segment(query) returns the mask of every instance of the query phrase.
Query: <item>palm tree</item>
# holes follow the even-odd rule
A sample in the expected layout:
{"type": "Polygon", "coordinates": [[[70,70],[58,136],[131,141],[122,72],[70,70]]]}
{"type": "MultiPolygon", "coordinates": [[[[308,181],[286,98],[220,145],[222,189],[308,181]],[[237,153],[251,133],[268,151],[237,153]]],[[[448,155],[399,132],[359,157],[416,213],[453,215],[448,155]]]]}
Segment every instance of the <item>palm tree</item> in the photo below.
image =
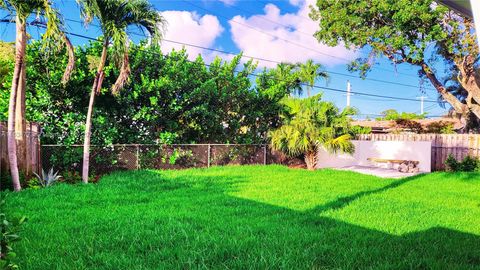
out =
{"type": "Polygon", "coordinates": [[[274,70],[275,78],[278,84],[278,82],[286,84],[286,88],[292,93],[296,93],[300,95],[302,94],[302,90],[301,83],[298,72],[296,70],[296,66],[293,64],[287,63],[283,63],[283,62],[278,64],[276,68],[274,70]]]}
{"type": "MultiPolygon", "coordinates": [[[[69,51],[69,64],[64,75],[64,82],[68,80],[73,69],[74,60],[72,60],[73,55],[72,51],[73,47],[62,31],[62,23],[58,11],[53,6],[52,2],[48,0],[0,0],[0,8],[7,10],[12,17],[15,17],[16,32],[15,51],[15,63],[12,81],[8,112],[7,139],[8,152],[10,168],[14,190],[19,191],[21,188],[19,177],[18,160],[24,169],[26,162],[26,134],[25,105],[26,73],[26,64],[27,28],[27,20],[30,15],[37,14],[36,24],[42,26],[46,29],[43,37],[46,47],[57,49],[66,44],[69,51]],[[17,146],[20,158],[17,157],[17,146]],[[45,22],[41,20],[45,18],[45,22]]],[[[30,172],[26,171],[27,175],[30,172]]]]}
{"type": "Polygon", "coordinates": [[[115,61],[120,65],[120,73],[115,83],[112,87],[112,93],[116,95],[122,89],[130,74],[128,54],[128,38],[127,27],[132,26],[136,26],[147,31],[151,37],[153,44],[158,44],[161,38],[166,22],[163,17],[159,14],[147,0],[79,0],[82,16],[87,24],[91,23],[95,18],[99,21],[103,36],[103,48],[91,91],[85,128],[84,148],[83,159],[82,178],[84,183],[88,183],[91,133],[91,126],[95,96],[99,94],[101,89],[104,76],[104,68],[107,58],[107,54],[110,46],[115,61]]]}
{"type": "Polygon", "coordinates": [[[310,59],[305,62],[306,63],[301,63],[297,64],[298,71],[298,75],[300,79],[303,83],[307,84],[307,96],[310,97],[311,95],[311,91],[314,87],[315,83],[318,79],[324,79],[327,83],[329,79],[329,76],[327,72],[325,72],[323,66],[320,64],[315,63],[310,59]]]}
{"type": "Polygon", "coordinates": [[[282,116],[286,124],[270,133],[272,148],[283,152],[289,156],[294,157],[302,155],[309,170],[315,169],[317,162],[316,157],[319,149],[323,148],[331,153],[341,152],[346,153],[354,153],[354,146],[351,141],[350,128],[350,121],[348,116],[352,114],[352,110],[348,109],[340,114],[338,110],[331,102],[322,102],[320,94],[309,98],[301,99],[288,97],[282,101],[286,108],[286,114],[282,116]]]}

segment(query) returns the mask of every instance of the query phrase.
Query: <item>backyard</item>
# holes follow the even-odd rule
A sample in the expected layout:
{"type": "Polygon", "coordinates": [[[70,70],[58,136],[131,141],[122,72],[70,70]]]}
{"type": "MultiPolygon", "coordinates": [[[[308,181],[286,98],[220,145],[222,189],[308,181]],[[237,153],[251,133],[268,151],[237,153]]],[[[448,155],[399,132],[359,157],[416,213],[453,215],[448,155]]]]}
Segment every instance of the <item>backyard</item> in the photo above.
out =
{"type": "Polygon", "coordinates": [[[233,166],[177,171],[158,171],[152,170],[117,172],[103,177],[98,184],[82,185],[57,184],[50,188],[37,190],[29,189],[19,193],[9,193],[7,197],[7,216],[27,215],[28,220],[22,227],[22,240],[14,245],[21,269],[187,269],[192,268],[219,269],[412,269],[453,269],[480,268],[480,223],[480,175],[475,173],[436,173],[397,180],[379,178],[343,171],[328,170],[308,171],[273,165],[269,166],[233,166]]]}

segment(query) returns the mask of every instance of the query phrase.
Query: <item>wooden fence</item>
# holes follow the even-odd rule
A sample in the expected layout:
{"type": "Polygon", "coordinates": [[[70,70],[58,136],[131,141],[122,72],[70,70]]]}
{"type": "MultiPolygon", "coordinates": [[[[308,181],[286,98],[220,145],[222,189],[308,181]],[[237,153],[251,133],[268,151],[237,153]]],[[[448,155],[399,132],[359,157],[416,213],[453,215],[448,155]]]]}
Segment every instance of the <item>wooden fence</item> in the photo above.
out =
{"type": "MultiPolygon", "coordinates": [[[[18,162],[24,162],[28,171],[39,172],[41,169],[41,165],[40,146],[39,135],[40,129],[38,124],[34,123],[28,123],[25,135],[27,149],[26,150],[26,159],[18,162]]],[[[0,122],[0,178],[8,175],[9,167],[8,157],[7,142],[7,128],[6,123],[0,122]]]]}
{"type": "Polygon", "coordinates": [[[366,134],[364,135],[359,135],[357,139],[359,140],[378,141],[428,141],[432,142],[432,171],[440,171],[445,169],[445,161],[450,154],[451,154],[458,160],[462,159],[467,156],[480,157],[480,135],[474,134],[366,134]]]}

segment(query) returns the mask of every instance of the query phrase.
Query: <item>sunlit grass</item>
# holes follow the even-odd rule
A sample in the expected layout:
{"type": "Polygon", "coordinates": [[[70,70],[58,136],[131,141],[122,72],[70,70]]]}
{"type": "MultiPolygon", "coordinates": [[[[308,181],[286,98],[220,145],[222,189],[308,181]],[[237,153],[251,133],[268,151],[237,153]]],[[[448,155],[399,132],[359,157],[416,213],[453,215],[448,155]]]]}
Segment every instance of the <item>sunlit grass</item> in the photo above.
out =
{"type": "Polygon", "coordinates": [[[22,233],[24,239],[15,246],[22,269],[176,269],[180,268],[279,269],[341,269],[376,268],[389,269],[410,268],[471,269],[480,266],[480,175],[439,173],[400,180],[384,179],[349,172],[326,170],[313,172],[289,169],[281,166],[246,166],[174,171],[142,171],[120,172],[104,177],[98,185],[60,185],[42,190],[29,190],[9,195],[8,208],[11,214],[28,216],[29,220],[22,233]]]}

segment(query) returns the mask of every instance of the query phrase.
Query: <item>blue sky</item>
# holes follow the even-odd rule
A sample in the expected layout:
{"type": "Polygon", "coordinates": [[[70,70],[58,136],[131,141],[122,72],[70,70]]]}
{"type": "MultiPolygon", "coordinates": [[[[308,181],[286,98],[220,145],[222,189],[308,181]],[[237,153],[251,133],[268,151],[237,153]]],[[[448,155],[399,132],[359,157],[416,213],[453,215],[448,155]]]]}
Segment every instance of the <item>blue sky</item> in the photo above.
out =
{"type": "MultiPolygon", "coordinates": [[[[308,19],[308,5],[315,2],[311,0],[168,0],[149,0],[169,21],[165,37],[168,41],[162,43],[164,51],[183,47],[170,41],[192,44],[237,53],[244,50],[245,55],[277,61],[300,62],[311,58],[325,66],[326,70],[331,72],[331,79],[327,85],[320,81],[316,85],[345,90],[349,79],[352,85],[352,91],[373,94],[415,99],[424,94],[430,102],[425,103],[425,110],[431,116],[443,115],[446,111],[436,103],[437,93],[428,82],[424,82],[422,88],[426,93],[421,92],[420,81],[417,75],[418,68],[407,64],[395,66],[385,59],[377,59],[377,64],[366,80],[359,79],[357,74],[349,73],[346,68],[346,63],[355,58],[364,55],[363,51],[346,50],[343,46],[332,48],[318,43],[312,36],[318,25],[308,19]],[[404,85],[379,82],[378,80],[387,81],[404,85]]],[[[362,114],[378,114],[387,109],[420,113],[420,101],[407,101],[352,95],[352,106],[358,108],[362,114]]],[[[96,38],[100,35],[98,28],[91,26],[87,29],[77,22],[80,18],[78,7],[74,0],[56,1],[56,5],[61,11],[66,21],[68,31],[96,38]]],[[[193,59],[200,53],[209,61],[217,55],[227,59],[232,56],[206,50],[185,46],[193,59]]],[[[324,90],[324,99],[333,102],[342,109],[346,103],[346,96],[339,92],[324,90]]],[[[0,24],[0,40],[14,41],[14,24],[0,24]]],[[[30,27],[29,32],[34,40],[38,38],[41,31],[34,27],[30,27]]],[[[75,45],[86,44],[88,40],[76,37],[70,37],[75,45]]],[[[259,66],[268,68],[274,65],[270,62],[258,61],[259,66]]],[[[0,12],[0,18],[6,17],[6,12],[0,12]]],[[[132,36],[133,41],[138,41],[138,36],[132,36]]],[[[313,93],[321,91],[317,89],[313,93]]]]}

